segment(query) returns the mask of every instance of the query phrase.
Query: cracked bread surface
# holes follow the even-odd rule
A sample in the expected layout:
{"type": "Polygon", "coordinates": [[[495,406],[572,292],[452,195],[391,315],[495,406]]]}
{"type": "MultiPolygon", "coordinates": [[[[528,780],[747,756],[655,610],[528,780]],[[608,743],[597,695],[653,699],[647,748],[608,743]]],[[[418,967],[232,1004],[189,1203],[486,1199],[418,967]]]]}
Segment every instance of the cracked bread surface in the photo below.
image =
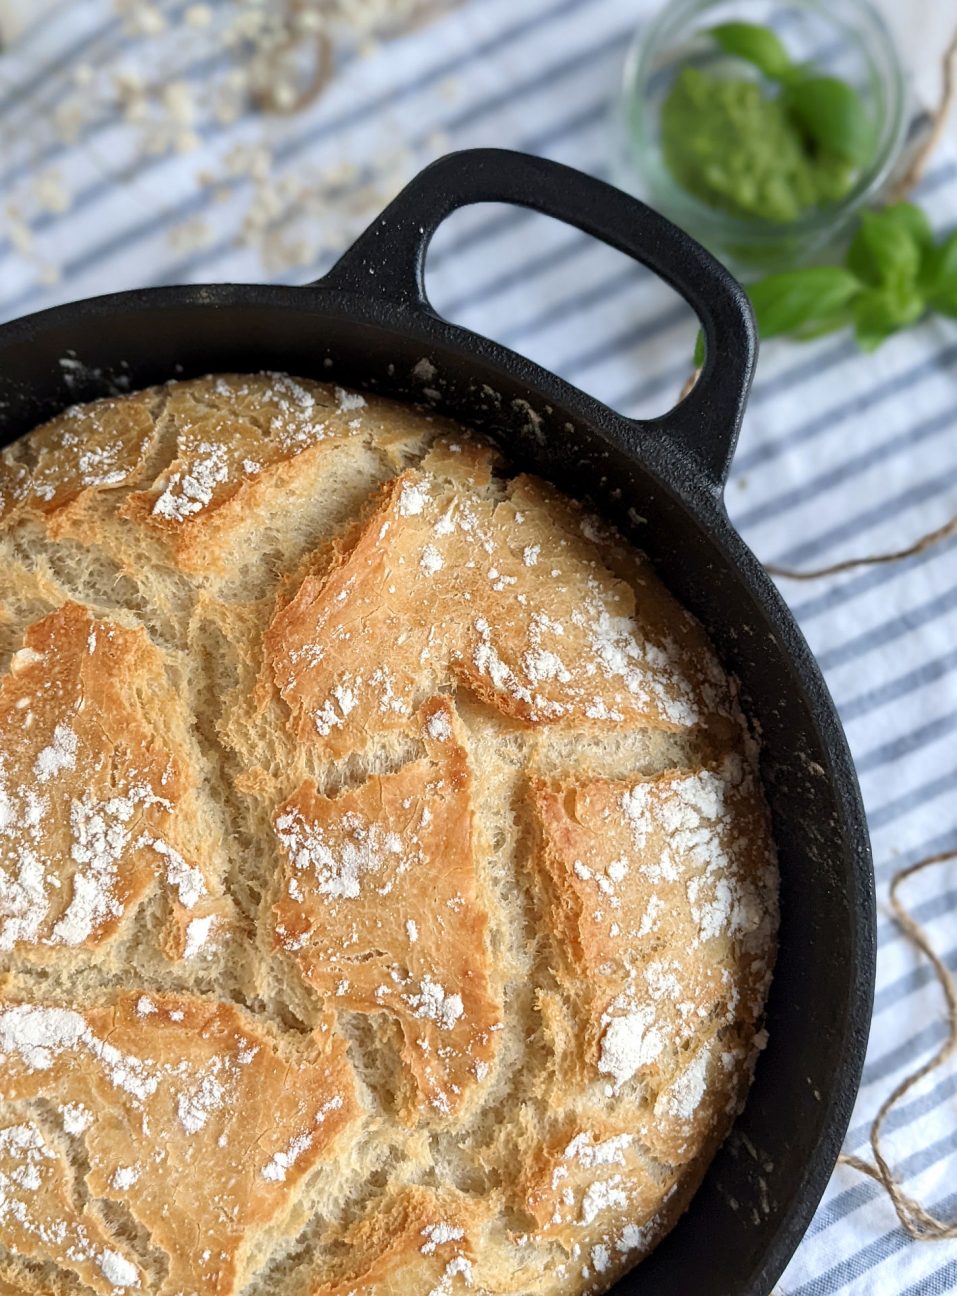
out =
{"type": "Polygon", "coordinates": [[[777,871],[754,746],[729,681],[700,627],[668,594],[645,559],[608,526],[534,477],[512,474],[491,444],[429,411],[317,382],[270,373],[189,380],[71,408],[0,454],[0,1290],[16,1293],[154,1292],[162,1296],[561,1296],[603,1292],[646,1254],[679,1218],[745,1098],[757,1055],[777,929],[777,871]]]}

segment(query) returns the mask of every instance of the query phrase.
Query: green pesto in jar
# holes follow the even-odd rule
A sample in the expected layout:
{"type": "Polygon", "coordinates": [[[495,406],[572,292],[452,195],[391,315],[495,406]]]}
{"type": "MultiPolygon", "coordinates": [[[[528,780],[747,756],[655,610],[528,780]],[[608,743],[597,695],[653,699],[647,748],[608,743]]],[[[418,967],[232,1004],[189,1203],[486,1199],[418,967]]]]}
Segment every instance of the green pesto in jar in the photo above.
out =
{"type": "Polygon", "coordinates": [[[778,96],[771,96],[758,80],[712,75],[687,66],[675,78],[661,108],[661,145],[664,162],[675,181],[705,204],[735,215],[778,223],[792,222],[816,208],[841,200],[853,186],[856,169],[845,160],[816,148],[778,96]]]}

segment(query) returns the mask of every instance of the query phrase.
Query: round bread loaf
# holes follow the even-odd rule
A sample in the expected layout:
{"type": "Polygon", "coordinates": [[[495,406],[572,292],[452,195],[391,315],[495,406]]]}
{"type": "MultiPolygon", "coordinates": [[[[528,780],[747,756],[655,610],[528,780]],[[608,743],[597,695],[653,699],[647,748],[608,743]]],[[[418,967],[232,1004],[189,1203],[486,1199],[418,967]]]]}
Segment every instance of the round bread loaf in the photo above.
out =
{"type": "Polygon", "coordinates": [[[266,374],[190,380],[71,409],[2,453],[0,477],[0,1286],[6,1293],[147,1292],[175,1296],[491,1296],[602,1292],[649,1250],[682,1212],[747,1093],[775,946],[777,871],[753,750],[731,686],[699,626],[663,589],[646,561],[598,520],[539,480],[510,473],[490,445],[427,412],[315,382],[266,374]]]}

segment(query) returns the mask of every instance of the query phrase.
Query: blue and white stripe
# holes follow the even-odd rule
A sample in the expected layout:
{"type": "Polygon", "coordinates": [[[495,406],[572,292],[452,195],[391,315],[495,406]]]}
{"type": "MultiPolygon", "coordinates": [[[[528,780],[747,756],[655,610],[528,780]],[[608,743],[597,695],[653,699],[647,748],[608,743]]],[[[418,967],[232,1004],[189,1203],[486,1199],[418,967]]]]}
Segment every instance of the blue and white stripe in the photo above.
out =
{"type": "MultiPolygon", "coordinates": [[[[317,172],[348,159],[359,169],[354,187],[382,168],[382,157],[403,155],[409,172],[446,148],[494,143],[536,151],[602,175],[609,171],[608,107],[631,31],[656,0],[525,0],[467,0],[449,15],[367,57],[349,55],[322,100],[292,119],[199,122],[200,148],[190,155],[140,159],[132,128],[96,105],[74,144],[65,145],[41,124],[71,90],[75,55],[99,68],[143,65],[143,44],[128,37],[107,0],[53,4],[0,62],[0,193],[30,216],[38,258],[63,267],[59,284],[40,283],[36,264],[16,251],[0,227],[0,318],[74,298],[140,284],[263,278],[257,252],[234,238],[244,203],[244,181],[233,180],[219,199],[196,181],[199,170],[218,171],[231,148],[267,142],[279,174],[317,172]],[[30,212],[29,184],[39,171],[59,168],[75,197],[64,215],[30,212]],[[206,219],[215,232],[211,246],[184,255],[169,243],[170,230],[192,218],[206,219]]],[[[874,357],[861,357],[848,337],[766,347],[728,490],[730,514],[760,557],[784,565],[811,566],[898,547],[957,513],[957,325],[939,320],[891,340],[874,357]]],[[[781,584],[820,661],[846,724],[868,806],[881,897],[895,868],[957,843],[957,537],[902,563],[853,571],[813,584],[781,584]]],[[[460,212],[439,233],[429,264],[430,292],[443,312],[537,359],[628,414],[653,414],[670,405],[688,372],[695,322],[672,293],[610,251],[562,226],[518,211],[460,212]]],[[[787,1296],[957,1293],[955,1246],[911,1244],[878,1185],[840,1167],[779,1291],[787,1296]]],[[[880,951],[874,1025],[864,1081],[847,1140],[847,1149],[866,1156],[869,1121],[885,1093],[945,1036],[939,989],[884,910],[879,923],[880,951]]],[[[957,1075],[947,1070],[928,1077],[887,1122],[887,1143],[908,1191],[939,1212],[957,1212],[957,1075]]],[[[909,883],[908,899],[949,966],[957,971],[957,866],[944,866],[909,883]]],[[[957,224],[957,147],[944,145],[918,194],[938,230],[957,224]]],[[[164,53],[164,73],[202,86],[223,63],[210,42],[198,36],[164,53]]],[[[335,252],[331,247],[314,264],[282,276],[289,283],[317,277],[335,252]]],[[[185,2],[162,5],[174,24],[185,2]]]]}

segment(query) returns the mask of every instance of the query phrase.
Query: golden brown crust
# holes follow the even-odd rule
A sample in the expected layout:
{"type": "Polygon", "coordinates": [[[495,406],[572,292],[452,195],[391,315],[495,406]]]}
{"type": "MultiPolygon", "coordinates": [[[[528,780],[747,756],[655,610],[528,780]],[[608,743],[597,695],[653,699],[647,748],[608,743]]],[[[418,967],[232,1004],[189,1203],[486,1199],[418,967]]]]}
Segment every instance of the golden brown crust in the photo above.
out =
{"type": "Polygon", "coordinates": [[[678,771],[646,779],[535,781],[531,791],[541,835],[537,858],[546,881],[544,921],[554,936],[554,971],[579,1024],[579,1057],[584,1077],[605,1077],[609,1096],[640,1083],[653,1099],[639,1137],[654,1155],[674,1165],[691,1158],[733,1101],[770,978],[775,920],[775,877],[768,858],[767,812],[752,773],[739,757],[731,756],[717,769],[678,771]]]}
{"type": "Polygon", "coordinates": [[[378,733],[404,725],[418,702],[449,680],[465,686],[503,714],[530,725],[562,724],[611,728],[627,723],[677,731],[705,718],[715,699],[707,661],[689,660],[669,638],[652,628],[684,618],[647,568],[643,568],[641,597],[604,567],[587,519],[567,505],[559,509],[554,492],[526,477],[510,482],[504,499],[485,496],[465,476],[452,485],[443,477],[410,470],[384,486],[379,506],[324,573],[306,576],[292,600],[280,610],[266,635],[265,653],[276,687],[292,710],[299,739],[321,744],[336,757],[378,733]]]}
{"type": "MultiPolygon", "coordinates": [[[[241,1281],[245,1254],[256,1231],[286,1211],[297,1184],[317,1163],[330,1156],[338,1137],[359,1115],[350,1066],[328,1023],[296,1049],[280,1050],[252,1019],[231,1006],[184,996],[132,992],[81,1010],[29,1003],[0,1004],[0,1041],[6,1101],[26,1103],[40,1097],[53,1108],[64,1136],[80,1139],[90,1161],[85,1184],[95,1198],[120,1202],[168,1258],[169,1272],[156,1290],[177,1294],[184,1286],[210,1293],[233,1292],[241,1281]]],[[[105,1261],[99,1234],[83,1244],[81,1231],[91,1223],[60,1178],[55,1182],[39,1154],[21,1154],[19,1166],[43,1165],[42,1196],[23,1183],[18,1213],[28,1221],[15,1245],[37,1258],[51,1258],[100,1291],[136,1286],[145,1274],[135,1251],[114,1236],[105,1261]],[[61,1219],[68,1225],[63,1246],[53,1251],[49,1240],[61,1219]]]]}
{"type": "Polygon", "coordinates": [[[236,524],[244,509],[256,507],[256,497],[281,482],[283,467],[305,453],[323,449],[359,431],[361,419],[344,417],[342,398],[338,403],[329,387],[273,374],[203,379],[170,388],[164,412],[175,434],[175,455],[150,488],[131,494],[122,507],[122,516],[161,535],[184,569],[201,569],[211,541],[236,524]]]}
{"type": "Polygon", "coordinates": [[[144,1274],[135,1260],[113,1250],[113,1240],[94,1204],[77,1202],[72,1168],[63,1153],[49,1140],[40,1124],[28,1115],[17,1123],[0,1125],[0,1182],[5,1186],[1,1211],[3,1244],[15,1253],[54,1262],[73,1270],[89,1288],[108,1296],[115,1288],[105,1275],[110,1272],[125,1274],[138,1285],[144,1274]]]}
{"type": "Polygon", "coordinates": [[[122,516],[161,537],[180,569],[198,572],[217,566],[233,532],[241,531],[247,518],[280,506],[299,478],[313,472],[313,462],[343,443],[375,435],[385,452],[421,435],[422,418],[409,410],[397,419],[390,404],[330,385],[270,373],[211,377],[170,387],[163,413],[175,436],[174,456],[156,480],[146,488],[130,495],[121,509],[122,516]]]}
{"type": "Polygon", "coordinates": [[[310,1296],[349,1296],[360,1292],[365,1296],[404,1296],[412,1292],[441,1296],[455,1296],[474,1287],[471,1280],[474,1254],[469,1238],[480,1212],[462,1195],[450,1190],[434,1191],[414,1186],[383,1202],[377,1202],[374,1209],[347,1231],[343,1239],[346,1259],[338,1276],[311,1289],[310,1296]]]}
{"type": "Polygon", "coordinates": [[[758,1029],[777,922],[773,850],[743,718],[702,630],[662,588],[646,560],[606,526],[535,478],[513,476],[490,444],[430,414],[318,382],[262,373],[186,381],[65,413],[0,456],[0,1290],[23,1296],[83,1296],[137,1291],[178,1296],[598,1296],[677,1220],[741,1103],[764,1034],[758,1029]]]}
{"type": "Polygon", "coordinates": [[[93,948],[111,941],[149,891],[162,887],[176,916],[172,955],[183,954],[186,924],[222,911],[206,862],[182,855],[197,834],[191,788],[196,776],[175,741],[169,721],[178,704],[166,680],[162,659],[141,631],[98,618],[71,602],[29,627],[0,685],[0,949],[47,960],[59,948],[93,948]]]}
{"type": "Polygon", "coordinates": [[[53,523],[56,517],[81,504],[89,495],[122,487],[140,469],[155,441],[155,425],[151,410],[153,391],[148,391],[131,396],[108,398],[85,405],[73,406],[0,455],[0,523],[10,523],[21,510],[45,515],[53,523]],[[29,450],[28,460],[13,458],[17,451],[29,450]]]}
{"type": "Polygon", "coordinates": [[[661,1178],[654,1176],[636,1150],[636,1141],[632,1132],[610,1123],[597,1111],[566,1122],[561,1130],[539,1146],[530,1160],[519,1169],[516,1197],[541,1235],[561,1240],[567,1250],[581,1243],[589,1226],[610,1211],[624,1223],[643,1224],[656,1213],[663,1194],[661,1178]]]}
{"type": "Polygon", "coordinates": [[[273,910],[277,943],[292,954],[314,991],[343,1010],[385,1014],[398,1020],[404,1040],[402,1054],[423,1099],[442,1115],[456,1112],[490,1070],[501,1020],[501,1003],[493,992],[485,907],[477,884],[471,798],[471,774],[464,749],[455,738],[455,711],[447,698],[435,698],[416,717],[426,756],[328,800],[307,783],[278,810],[274,822],[284,857],[283,891],[273,910]]]}

